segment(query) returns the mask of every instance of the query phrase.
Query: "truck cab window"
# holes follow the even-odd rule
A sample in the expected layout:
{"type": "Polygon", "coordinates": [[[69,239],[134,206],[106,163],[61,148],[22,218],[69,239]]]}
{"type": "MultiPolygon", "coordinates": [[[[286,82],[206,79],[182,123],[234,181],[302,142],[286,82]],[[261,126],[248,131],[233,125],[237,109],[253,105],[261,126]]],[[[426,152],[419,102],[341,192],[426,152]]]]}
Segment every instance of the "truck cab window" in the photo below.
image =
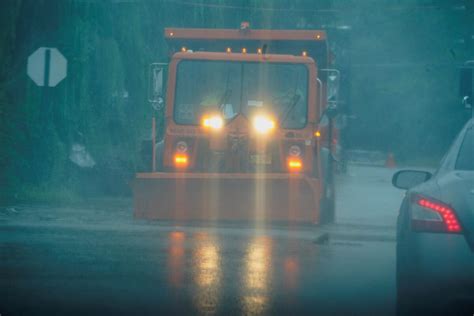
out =
{"type": "Polygon", "coordinates": [[[199,120],[203,113],[217,110],[221,111],[226,118],[231,118],[239,111],[240,101],[240,64],[225,62],[195,61],[183,61],[179,63],[178,69],[174,119],[179,124],[192,125],[199,124],[199,120]]]}
{"type": "Polygon", "coordinates": [[[245,62],[229,62],[194,60],[186,60],[180,62],[178,66],[174,114],[175,123],[189,125],[197,125],[203,113],[219,110],[225,119],[231,119],[240,113],[248,117],[255,111],[264,111],[275,116],[283,128],[292,129],[305,128],[307,120],[307,98],[308,72],[306,66],[302,64],[267,63],[245,62]]]}

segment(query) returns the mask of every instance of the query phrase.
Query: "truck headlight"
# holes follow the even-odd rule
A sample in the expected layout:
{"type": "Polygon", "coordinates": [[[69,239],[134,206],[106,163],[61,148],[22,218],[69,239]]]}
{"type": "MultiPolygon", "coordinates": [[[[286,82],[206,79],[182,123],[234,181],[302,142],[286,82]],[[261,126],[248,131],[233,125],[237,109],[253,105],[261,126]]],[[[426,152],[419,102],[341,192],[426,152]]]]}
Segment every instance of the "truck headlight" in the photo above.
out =
{"type": "Polygon", "coordinates": [[[254,117],[252,121],[253,127],[257,133],[262,134],[267,134],[275,128],[275,121],[274,121],[268,117],[263,115],[258,115],[254,117]]]}
{"type": "Polygon", "coordinates": [[[202,126],[206,128],[215,129],[213,130],[218,130],[222,128],[224,124],[224,120],[223,120],[222,116],[218,115],[211,115],[207,116],[204,116],[202,119],[202,126]]]}

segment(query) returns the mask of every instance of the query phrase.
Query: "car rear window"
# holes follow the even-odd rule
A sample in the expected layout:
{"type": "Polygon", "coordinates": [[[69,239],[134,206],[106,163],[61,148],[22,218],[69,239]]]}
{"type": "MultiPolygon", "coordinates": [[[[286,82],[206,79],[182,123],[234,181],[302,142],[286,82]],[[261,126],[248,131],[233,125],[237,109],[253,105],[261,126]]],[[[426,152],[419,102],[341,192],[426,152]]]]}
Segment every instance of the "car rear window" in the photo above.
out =
{"type": "Polygon", "coordinates": [[[456,169],[461,170],[474,170],[474,130],[471,126],[467,131],[460,149],[456,163],[456,169]]]}

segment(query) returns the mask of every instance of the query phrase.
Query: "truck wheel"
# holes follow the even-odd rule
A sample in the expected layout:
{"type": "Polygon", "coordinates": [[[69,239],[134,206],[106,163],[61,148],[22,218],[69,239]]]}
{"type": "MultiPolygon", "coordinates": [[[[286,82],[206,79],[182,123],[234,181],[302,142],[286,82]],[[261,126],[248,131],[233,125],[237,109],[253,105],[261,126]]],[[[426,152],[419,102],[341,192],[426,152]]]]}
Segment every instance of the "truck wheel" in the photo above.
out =
{"type": "Polygon", "coordinates": [[[333,223],[335,218],[335,203],[334,190],[332,187],[328,186],[324,186],[323,197],[321,198],[320,205],[320,224],[326,224],[333,223]]]}
{"type": "Polygon", "coordinates": [[[156,171],[162,171],[163,169],[163,164],[164,146],[164,140],[162,140],[157,143],[155,149],[156,147],[155,153],[156,151],[156,171]]]}

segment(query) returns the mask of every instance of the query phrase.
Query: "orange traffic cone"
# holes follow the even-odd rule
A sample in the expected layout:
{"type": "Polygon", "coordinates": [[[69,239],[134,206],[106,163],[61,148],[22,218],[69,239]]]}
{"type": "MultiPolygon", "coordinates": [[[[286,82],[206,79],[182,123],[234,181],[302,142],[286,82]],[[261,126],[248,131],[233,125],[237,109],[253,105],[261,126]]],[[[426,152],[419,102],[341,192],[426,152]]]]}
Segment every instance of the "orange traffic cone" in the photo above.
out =
{"type": "Polygon", "coordinates": [[[394,156],[392,152],[389,152],[387,156],[387,157],[385,165],[388,168],[395,168],[396,166],[396,164],[394,156]]]}

